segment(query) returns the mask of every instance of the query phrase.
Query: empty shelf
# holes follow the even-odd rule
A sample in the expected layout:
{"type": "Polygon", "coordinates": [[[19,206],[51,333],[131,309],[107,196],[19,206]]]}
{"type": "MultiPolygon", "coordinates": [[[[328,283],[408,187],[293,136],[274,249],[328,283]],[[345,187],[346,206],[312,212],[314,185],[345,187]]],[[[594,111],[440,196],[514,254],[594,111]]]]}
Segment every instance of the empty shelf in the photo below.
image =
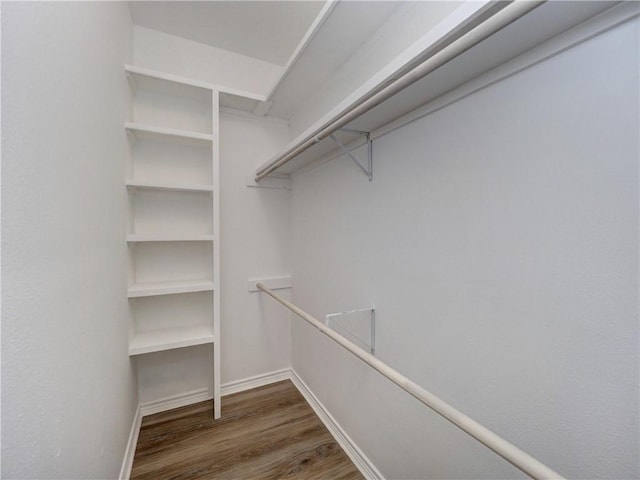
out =
{"type": "Polygon", "coordinates": [[[185,293],[208,291],[214,291],[214,285],[212,281],[204,280],[176,281],[158,282],[138,283],[131,286],[128,290],[128,297],[131,298],[151,296],[185,293]]]}
{"type": "Polygon", "coordinates": [[[141,182],[132,180],[128,180],[126,183],[127,188],[134,189],[166,190],[171,191],[198,192],[213,192],[213,185],[188,185],[168,184],[148,182],[141,182]]]}
{"type": "Polygon", "coordinates": [[[187,98],[210,103],[214,86],[205,82],[185,78],[132,65],[125,65],[125,71],[131,83],[135,90],[143,90],[156,92],[177,97],[187,98]]]}
{"type": "Polygon", "coordinates": [[[214,241],[214,235],[210,234],[183,235],[177,234],[131,234],[127,236],[127,242],[131,243],[142,242],[174,242],[197,241],[214,241]]]}
{"type": "Polygon", "coordinates": [[[165,329],[147,332],[137,333],[130,342],[129,351],[130,356],[179,348],[210,343],[214,343],[214,337],[212,328],[208,325],[199,325],[195,326],[165,329]]]}
{"type": "Polygon", "coordinates": [[[259,103],[266,101],[265,96],[250,92],[233,89],[222,86],[165,73],[133,65],[125,65],[125,69],[134,88],[139,88],[143,90],[156,91],[176,96],[198,99],[211,102],[211,91],[220,91],[220,106],[241,110],[252,113],[259,103]]]}
{"type": "Polygon", "coordinates": [[[199,145],[211,145],[214,139],[213,135],[199,132],[187,131],[169,128],[138,124],[129,122],[125,124],[126,131],[138,137],[147,138],[160,138],[180,140],[199,145]]]}

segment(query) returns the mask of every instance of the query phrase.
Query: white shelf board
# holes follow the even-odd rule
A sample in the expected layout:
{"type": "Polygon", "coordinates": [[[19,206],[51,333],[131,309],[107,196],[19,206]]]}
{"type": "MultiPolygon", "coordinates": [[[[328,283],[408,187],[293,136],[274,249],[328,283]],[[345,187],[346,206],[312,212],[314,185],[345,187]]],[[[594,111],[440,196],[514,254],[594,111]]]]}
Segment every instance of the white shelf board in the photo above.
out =
{"type": "Polygon", "coordinates": [[[176,96],[211,101],[212,91],[220,91],[220,106],[241,110],[251,113],[255,110],[256,106],[267,99],[264,95],[239,90],[191,79],[132,65],[125,65],[125,71],[135,89],[149,90],[176,96]]]}
{"type": "Polygon", "coordinates": [[[128,122],[124,124],[127,132],[137,137],[144,138],[159,139],[172,139],[198,145],[211,145],[214,139],[214,135],[199,132],[179,130],[177,129],[128,122]]]}
{"type": "MultiPolygon", "coordinates": [[[[377,130],[381,130],[395,120],[443,96],[489,71],[548,41],[607,9],[616,7],[614,3],[602,2],[546,2],[526,15],[405,89],[348,124],[345,128],[373,132],[375,140],[377,130]]],[[[277,169],[274,173],[290,175],[318,161],[339,155],[339,149],[329,138],[325,138],[277,169]]],[[[307,136],[327,123],[329,118],[375,89],[376,85],[365,85],[353,93],[284,148],[281,154],[302,143],[307,136]]],[[[340,133],[343,143],[348,144],[358,141],[357,137],[345,138],[345,133],[340,133]]],[[[260,168],[267,165],[280,156],[280,153],[263,164],[260,168]]]]}
{"type": "Polygon", "coordinates": [[[135,190],[136,189],[165,190],[173,191],[196,192],[213,192],[213,185],[184,185],[170,184],[147,182],[143,182],[132,180],[127,180],[126,183],[127,188],[135,190]]]}
{"type": "Polygon", "coordinates": [[[166,329],[154,331],[138,333],[131,339],[129,346],[129,355],[131,356],[191,346],[213,343],[215,338],[211,326],[207,325],[199,325],[188,327],[166,329]]]}
{"type": "Polygon", "coordinates": [[[209,291],[214,291],[214,285],[212,281],[206,280],[193,280],[191,281],[174,281],[158,282],[140,283],[132,285],[128,290],[128,298],[133,298],[173,294],[187,293],[209,291]]]}
{"type": "Polygon", "coordinates": [[[131,243],[142,242],[179,242],[202,241],[200,242],[209,241],[214,241],[216,237],[212,234],[180,235],[181,234],[129,234],[127,237],[127,242],[131,243]]]}
{"type": "Polygon", "coordinates": [[[148,81],[162,82],[166,84],[172,84],[181,89],[186,88],[201,90],[212,90],[217,87],[213,84],[175,75],[168,73],[161,72],[147,68],[126,64],[123,69],[136,84],[141,80],[148,81]]]}

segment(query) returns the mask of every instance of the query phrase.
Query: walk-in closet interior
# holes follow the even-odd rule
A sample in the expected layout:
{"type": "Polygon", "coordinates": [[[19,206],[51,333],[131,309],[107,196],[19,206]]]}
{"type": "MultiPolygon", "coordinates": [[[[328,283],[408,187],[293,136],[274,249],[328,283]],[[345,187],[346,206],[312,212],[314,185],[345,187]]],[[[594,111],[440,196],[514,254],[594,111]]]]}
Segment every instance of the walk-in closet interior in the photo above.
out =
{"type": "Polygon", "coordinates": [[[505,479],[519,478],[640,479],[639,163],[640,159],[640,1],[266,1],[1,2],[2,118],[2,288],[1,475],[5,479],[254,478],[505,479]],[[162,434],[166,447],[148,432],[191,408],[199,419],[162,434]],[[173,458],[170,466],[141,475],[142,446],[155,449],[149,463],[173,458]],[[179,446],[210,461],[204,469],[171,449],[179,446]],[[251,475],[235,466],[231,452],[251,464],[251,475]],[[210,446],[190,443],[211,426],[210,446]],[[285,441],[296,453],[276,453],[285,441]],[[251,429],[259,438],[253,448],[247,438],[251,429]]]}

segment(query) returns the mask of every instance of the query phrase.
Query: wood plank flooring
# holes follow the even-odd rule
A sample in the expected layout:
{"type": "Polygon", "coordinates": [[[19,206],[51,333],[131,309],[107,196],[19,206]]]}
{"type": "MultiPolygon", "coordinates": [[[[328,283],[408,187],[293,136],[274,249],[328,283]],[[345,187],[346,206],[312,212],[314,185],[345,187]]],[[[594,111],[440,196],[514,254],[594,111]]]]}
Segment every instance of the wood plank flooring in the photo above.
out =
{"type": "Polygon", "coordinates": [[[222,419],[213,421],[212,400],[144,417],[137,445],[131,476],[131,480],[242,479],[310,479],[355,480],[363,477],[333,438],[291,381],[287,380],[248,391],[223,397],[222,419]]]}

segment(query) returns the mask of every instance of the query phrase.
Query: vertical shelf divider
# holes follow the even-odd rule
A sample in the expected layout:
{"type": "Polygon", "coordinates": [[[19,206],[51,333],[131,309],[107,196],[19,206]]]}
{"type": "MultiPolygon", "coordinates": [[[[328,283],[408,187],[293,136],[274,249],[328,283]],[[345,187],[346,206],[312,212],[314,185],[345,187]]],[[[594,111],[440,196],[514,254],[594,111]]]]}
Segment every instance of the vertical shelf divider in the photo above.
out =
{"type": "Polygon", "coordinates": [[[213,244],[213,263],[212,267],[215,289],[212,296],[213,300],[213,328],[214,336],[213,353],[214,359],[213,374],[214,420],[221,417],[220,361],[221,357],[220,351],[221,347],[220,336],[221,304],[220,251],[220,165],[219,118],[220,92],[216,89],[212,89],[212,132],[214,139],[211,146],[212,158],[212,175],[213,191],[212,196],[213,230],[216,240],[213,244]]]}

